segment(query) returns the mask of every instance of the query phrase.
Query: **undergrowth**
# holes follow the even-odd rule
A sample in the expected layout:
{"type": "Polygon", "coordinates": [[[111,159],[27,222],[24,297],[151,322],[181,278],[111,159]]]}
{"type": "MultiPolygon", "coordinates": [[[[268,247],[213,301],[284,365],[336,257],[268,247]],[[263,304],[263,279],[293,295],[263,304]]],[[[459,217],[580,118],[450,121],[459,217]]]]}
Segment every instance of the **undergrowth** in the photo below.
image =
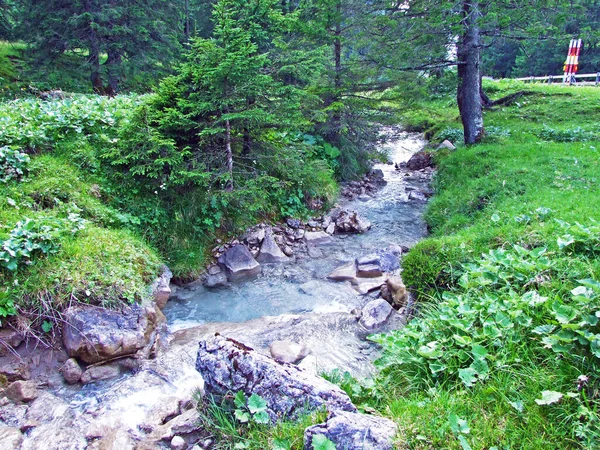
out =
{"type": "MultiPolygon", "coordinates": [[[[510,449],[598,448],[600,444],[600,405],[598,394],[600,296],[599,227],[600,213],[597,115],[600,91],[589,88],[526,85],[534,94],[486,113],[487,136],[482,144],[470,147],[460,146],[460,124],[453,100],[439,97],[402,114],[412,128],[427,131],[434,144],[448,138],[458,145],[456,152],[437,155],[436,193],[425,215],[432,234],[410,251],[403,261],[403,280],[417,292],[421,303],[419,315],[402,330],[375,337],[384,350],[377,364],[381,371],[367,395],[361,392],[362,403],[378,409],[399,423],[402,448],[510,449]],[[434,124],[426,116],[437,118],[434,124]]],[[[513,82],[486,82],[486,90],[499,97],[524,89],[524,85],[513,82]]]]}

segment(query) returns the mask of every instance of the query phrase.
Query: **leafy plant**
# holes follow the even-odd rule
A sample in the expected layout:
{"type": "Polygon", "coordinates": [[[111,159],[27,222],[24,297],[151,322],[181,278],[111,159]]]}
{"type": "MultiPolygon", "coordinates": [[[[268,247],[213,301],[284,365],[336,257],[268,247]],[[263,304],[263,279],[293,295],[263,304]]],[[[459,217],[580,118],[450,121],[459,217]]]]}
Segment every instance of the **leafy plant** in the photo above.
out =
{"type": "Polygon", "coordinates": [[[324,435],[315,435],[312,440],[312,446],[313,450],[336,450],[336,445],[324,435]]]}
{"type": "Polygon", "coordinates": [[[30,161],[30,159],[28,155],[20,151],[16,148],[7,146],[2,146],[0,149],[0,181],[5,183],[10,180],[19,180],[26,174],[27,166],[30,161]]]}
{"type": "Polygon", "coordinates": [[[252,422],[258,424],[265,424],[269,422],[269,416],[267,412],[267,402],[261,397],[254,393],[247,399],[243,391],[238,391],[234,398],[234,403],[236,407],[234,413],[235,417],[239,422],[244,423],[252,422]]]}
{"type": "Polygon", "coordinates": [[[16,271],[20,264],[30,264],[34,256],[39,253],[45,255],[56,253],[60,245],[60,237],[66,234],[74,234],[83,229],[85,226],[86,221],[76,214],[70,214],[67,219],[60,219],[52,218],[35,220],[27,218],[17,223],[15,227],[10,233],[8,239],[1,242],[0,253],[0,265],[11,271],[16,271]]]}

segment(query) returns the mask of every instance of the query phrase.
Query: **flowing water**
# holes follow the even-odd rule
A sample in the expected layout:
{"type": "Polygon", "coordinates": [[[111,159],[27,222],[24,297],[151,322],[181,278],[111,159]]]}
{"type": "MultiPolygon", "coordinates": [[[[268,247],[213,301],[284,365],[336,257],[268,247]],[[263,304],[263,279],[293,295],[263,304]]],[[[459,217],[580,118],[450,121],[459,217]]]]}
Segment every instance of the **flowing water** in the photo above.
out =
{"type": "MultiPolygon", "coordinates": [[[[168,303],[164,311],[172,331],[212,322],[243,322],[262,317],[304,313],[349,312],[354,308],[364,306],[365,300],[350,285],[327,281],[326,277],[333,269],[358,257],[394,244],[410,247],[426,234],[426,228],[422,220],[423,204],[409,201],[405,188],[408,183],[403,173],[395,170],[394,165],[380,164],[375,167],[383,171],[387,183],[371,200],[344,202],[341,206],[357,211],[372,223],[372,229],[363,235],[346,235],[336,236],[333,243],[321,248],[322,256],[317,258],[306,257],[288,265],[263,265],[263,272],[259,278],[219,289],[207,289],[200,286],[194,289],[178,291],[176,298],[168,303]]],[[[424,146],[424,142],[419,135],[405,133],[385,146],[392,161],[399,162],[408,160],[410,156],[424,146]]],[[[419,184],[411,180],[412,185],[419,184]]]]}
{"type": "MultiPolygon", "coordinates": [[[[426,227],[422,219],[424,204],[408,200],[407,186],[422,187],[415,179],[395,170],[394,165],[377,165],[383,171],[387,184],[372,198],[366,201],[343,202],[341,206],[356,210],[372,223],[372,229],[363,235],[336,236],[332,244],[320,247],[323,256],[316,258],[305,257],[287,265],[264,265],[262,274],[256,279],[214,290],[198,288],[179,291],[164,309],[170,333],[166,344],[155,359],[146,361],[136,373],[114,380],[87,385],[80,389],[73,387],[64,388],[58,395],[68,400],[83,424],[92,422],[125,428],[131,435],[140,436],[146,420],[163,407],[189,395],[192,390],[203,385],[203,381],[194,367],[198,341],[203,337],[216,332],[243,342],[266,354],[270,343],[276,340],[292,340],[306,345],[313,353],[300,364],[307,370],[317,372],[330,371],[336,368],[357,376],[368,375],[373,367],[371,363],[377,352],[375,346],[365,339],[365,332],[351,311],[365,305],[372,297],[359,295],[349,284],[328,281],[326,277],[333,269],[358,257],[386,247],[391,244],[410,247],[426,235],[426,227]]],[[[406,161],[426,144],[420,135],[403,133],[384,145],[392,162],[406,161]]],[[[388,327],[393,328],[402,325],[404,318],[398,314],[388,327]]]]}

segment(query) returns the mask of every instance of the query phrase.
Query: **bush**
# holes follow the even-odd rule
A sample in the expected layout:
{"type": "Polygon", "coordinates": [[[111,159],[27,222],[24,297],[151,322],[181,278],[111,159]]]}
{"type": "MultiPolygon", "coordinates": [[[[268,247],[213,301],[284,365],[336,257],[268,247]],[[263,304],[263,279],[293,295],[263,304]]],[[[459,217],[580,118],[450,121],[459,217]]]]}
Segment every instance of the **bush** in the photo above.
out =
{"type": "Polygon", "coordinates": [[[0,182],[6,183],[10,180],[19,180],[27,173],[27,165],[29,164],[30,160],[29,156],[15,148],[6,146],[2,146],[0,149],[0,182]]]}
{"type": "Polygon", "coordinates": [[[462,272],[462,263],[468,261],[471,257],[465,244],[454,238],[443,238],[437,239],[431,238],[417,244],[402,260],[402,276],[405,284],[420,297],[426,297],[435,291],[453,286],[462,272]]]}

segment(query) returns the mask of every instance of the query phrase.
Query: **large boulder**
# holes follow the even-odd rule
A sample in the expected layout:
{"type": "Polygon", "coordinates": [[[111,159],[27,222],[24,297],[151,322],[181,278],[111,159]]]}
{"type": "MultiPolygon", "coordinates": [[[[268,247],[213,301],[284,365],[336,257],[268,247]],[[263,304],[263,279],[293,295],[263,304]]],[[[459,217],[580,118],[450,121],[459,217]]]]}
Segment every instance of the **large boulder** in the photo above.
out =
{"type": "Polygon", "coordinates": [[[357,259],[356,264],[358,276],[363,277],[377,277],[383,274],[392,272],[400,268],[399,257],[399,253],[398,253],[392,249],[386,249],[372,254],[366,255],[357,259]]]}
{"type": "Polygon", "coordinates": [[[167,266],[163,266],[161,270],[161,274],[155,281],[152,286],[152,293],[156,304],[161,310],[165,306],[169,299],[171,295],[170,281],[173,275],[169,268],[167,266]]]}
{"type": "Polygon", "coordinates": [[[267,402],[267,411],[272,421],[282,418],[295,418],[303,412],[324,407],[331,410],[357,411],[348,395],[338,387],[322,378],[310,374],[295,366],[288,364],[280,364],[241,343],[218,335],[200,341],[196,363],[196,367],[205,381],[205,389],[207,393],[221,397],[234,392],[243,391],[246,395],[257,394],[267,402]]]}
{"type": "Polygon", "coordinates": [[[66,349],[70,357],[79,359],[89,364],[93,364],[117,357],[137,354],[146,355],[154,343],[159,325],[163,323],[164,317],[154,306],[134,304],[119,311],[93,307],[71,307],[64,313],[63,340],[66,349]]]}
{"type": "Polygon", "coordinates": [[[421,170],[433,166],[433,159],[431,153],[423,150],[416,153],[410,158],[406,164],[407,168],[411,170],[421,170]]]}
{"type": "Polygon", "coordinates": [[[369,331],[379,328],[385,324],[394,311],[390,304],[383,299],[375,299],[367,304],[363,309],[360,320],[360,324],[369,331]]]}
{"type": "Polygon", "coordinates": [[[363,233],[367,231],[371,228],[371,223],[367,220],[363,218],[355,211],[342,209],[338,209],[332,213],[332,218],[336,225],[336,231],[347,233],[363,233]]]}
{"type": "Polygon", "coordinates": [[[237,281],[241,279],[256,276],[261,272],[261,268],[258,262],[254,258],[248,249],[242,245],[235,245],[218,258],[219,264],[223,266],[227,272],[228,277],[230,281],[237,281]]]}
{"type": "Polygon", "coordinates": [[[397,425],[390,420],[385,418],[343,411],[333,411],[328,416],[327,423],[311,426],[305,430],[304,439],[304,450],[313,450],[313,438],[318,435],[323,435],[335,444],[337,449],[352,450],[392,450],[394,446],[394,439],[397,432],[397,425]]]}
{"type": "Polygon", "coordinates": [[[289,258],[284,254],[277,244],[273,238],[271,234],[267,234],[264,238],[261,246],[259,255],[257,257],[257,261],[261,263],[284,263],[289,262],[289,258]]]}
{"type": "Polygon", "coordinates": [[[304,237],[305,242],[309,245],[316,245],[327,244],[333,242],[333,238],[325,232],[321,231],[317,231],[315,232],[305,232],[304,237]]]}

